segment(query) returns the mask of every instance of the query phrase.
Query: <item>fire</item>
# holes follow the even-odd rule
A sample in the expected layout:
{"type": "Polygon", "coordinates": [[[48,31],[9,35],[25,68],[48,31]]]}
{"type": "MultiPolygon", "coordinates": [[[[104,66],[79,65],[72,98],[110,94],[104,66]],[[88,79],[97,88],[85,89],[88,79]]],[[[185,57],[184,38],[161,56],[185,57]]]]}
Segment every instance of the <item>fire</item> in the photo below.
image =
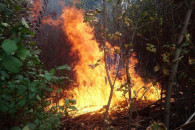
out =
{"type": "MultiPolygon", "coordinates": [[[[106,77],[107,77],[105,69],[104,60],[104,53],[100,50],[99,45],[94,36],[94,30],[89,24],[84,22],[84,11],[78,9],[74,7],[66,7],[63,11],[60,21],[53,21],[51,18],[43,21],[53,26],[61,25],[58,23],[62,23],[62,28],[65,34],[68,36],[69,42],[72,46],[70,56],[78,55],[79,59],[76,64],[77,65],[71,66],[76,73],[76,80],[78,87],[70,91],[73,95],[77,102],[76,107],[80,110],[79,114],[82,114],[84,111],[80,111],[85,108],[85,113],[86,112],[91,112],[100,109],[105,105],[107,105],[110,92],[110,87],[106,77]]],[[[138,62],[136,58],[134,53],[130,59],[129,69],[131,77],[131,81],[133,85],[132,89],[132,93],[133,93],[132,97],[136,96],[138,100],[140,97],[144,100],[149,100],[153,101],[157,100],[160,93],[159,87],[160,88],[159,84],[156,84],[156,86],[151,86],[152,83],[145,84],[140,76],[136,72],[134,68],[138,62]]],[[[118,88],[125,83],[126,79],[125,72],[125,68],[120,69],[120,80],[116,79],[114,93],[111,104],[111,108],[115,106],[121,102],[127,100],[122,95],[122,91],[117,91],[118,88]]],[[[116,65],[111,67],[110,68],[110,73],[113,82],[116,74],[116,65]]],[[[106,47],[111,48],[111,55],[110,53],[111,58],[115,58],[113,53],[113,49],[108,42],[106,47]]],[[[62,99],[60,103],[61,106],[64,102],[62,99]]]]}
{"type": "MultiPolygon", "coordinates": [[[[77,54],[79,58],[80,58],[75,67],[74,65],[74,70],[76,73],[77,82],[79,86],[79,87],[74,89],[74,97],[77,101],[77,107],[79,108],[83,108],[93,106],[103,106],[107,104],[110,91],[110,87],[109,84],[106,84],[105,81],[106,74],[105,69],[103,62],[103,51],[100,51],[99,47],[99,43],[97,43],[94,37],[94,35],[93,28],[88,24],[83,22],[84,20],[84,11],[76,9],[75,7],[67,9],[64,9],[62,16],[64,20],[64,24],[62,27],[64,31],[68,37],[70,41],[70,44],[72,44],[72,51],[71,55],[77,54]],[[96,63],[99,59],[101,59],[101,63],[97,66],[93,68],[89,66],[92,65],[96,63]]],[[[119,96],[115,96],[115,98],[113,98],[113,103],[123,99],[119,96]]]]}
{"type": "Polygon", "coordinates": [[[42,12],[42,6],[43,8],[42,1],[40,0],[34,0],[33,7],[32,8],[33,14],[33,18],[32,18],[34,22],[36,20],[40,12],[41,10],[42,12]]]}
{"type": "Polygon", "coordinates": [[[130,61],[129,69],[131,77],[131,81],[133,85],[132,89],[133,93],[133,96],[135,96],[139,99],[140,98],[145,100],[149,100],[154,101],[159,99],[160,98],[159,96],[161,91],[159,90],[160,88],[160,84],[158,83],[153,83],[151,82],[147,84],[144,83],[142,78],[136,73],[135,69],[134,69],[136,65],[138,62],[136,58],[135,59],[135,54],[133,54],[130,59],[129,61],[130,61]]]}

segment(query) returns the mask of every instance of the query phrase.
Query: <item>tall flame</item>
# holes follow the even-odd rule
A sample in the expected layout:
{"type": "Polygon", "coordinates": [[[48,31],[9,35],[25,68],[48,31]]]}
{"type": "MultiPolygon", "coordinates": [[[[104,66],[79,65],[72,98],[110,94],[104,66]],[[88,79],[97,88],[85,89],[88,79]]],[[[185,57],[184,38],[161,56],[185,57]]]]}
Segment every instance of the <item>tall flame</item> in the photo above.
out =
{"type": "MultiPolygon", "coordinates": [[[[85,107],[96,106],[102,106],[107,104],[108,99],[110,90],[110,86],[109,85],[105,83],[105,79],[106,75],[105,68],[103,63],[93,68],[89,66],[96,63],[98,59],[102,59],[104,54],[102,53],[104,52],[99,50],[99,45],[96,41],[94,37],[93,29],[89,24],[82,22],[84,21],[84,17],[83,16],[84,12],[73,7],[73,8],[66,9],[63,11],[62,18],[65,19],[63,27],[63,29],[70,41],[70,44],[72,44],[72,55],[74,54],[78,55],[79,59],[76,66],[75,65],[74,69],[76,72],[77,84],[78,82],[79,87],[74,89],[74,95],[77,101],[77,107],[81,108],[85,107]]],[[[121,97],[118,97],[114,100],[118,100],[122,98],[121,97]]]]}
{"type": "MultiPolygon", "coordinates": [[[[61,20],[63,20],[62,28],[64,32],[68,36],[69,42],[72,46],[70,55],[78,55],[79,59],[73,69],[76,73],[76,80],[78,87],[73,89],[72,93],[74,97],[77,101],[76,107],[80,109],[85,108],[89,108],[88,111],[94,111],[107,104],[110,92],[110,87],[108,83],[106,83],[106,79],[107,75],[106,76],[105,66],[103,61],[104,53],[99,48],[99,44],[96,40],[94,36],[94,30],[88,23],[84,23],[84,11],[78,9],[74,7],[65,7],[61,16],[61,20]],[[97,65],[97,61],[100,61],[97,65]]],[[[145,84],[140,76],[136,72],[134,69],[138,61],[137,60],[134,54],[130,59],[130,63],[129,68],[131,77],[131,81],[133,85],[132,90],[133,96],[137,96],[137,98],[141,98],[144,93],[147,100],[157,100],[160,93],[159,84],[151,87],[151,83],[145,84]],[[147,93],[147,87],[149,91],[147,93]]],[[[112,107],[116,105],[122,101],[127,100],[122,96],[122,92],[115,90],[126,82],[125,75],[125,71],[123,67],[123,70],[120,70],[121,73],[124,73],[120,79],[116,80],[115,85],[114,94],[112,99],[111,106],[112,107]]],[[[54,26],[58,25],[59,21],[54,21],[51,19],[47,19],[42,22],[50,24],[54,26]]],[[[115,77],[115,73],[110,73],[111,77],[115,77]]],[[[113,72],[116,67],[111,67],[111,72],[113,72]]],[[[110,46],[108,42],[106,46],[110,46]]],[[[113,56],[112,54],[109,55],[113,56]]]]}

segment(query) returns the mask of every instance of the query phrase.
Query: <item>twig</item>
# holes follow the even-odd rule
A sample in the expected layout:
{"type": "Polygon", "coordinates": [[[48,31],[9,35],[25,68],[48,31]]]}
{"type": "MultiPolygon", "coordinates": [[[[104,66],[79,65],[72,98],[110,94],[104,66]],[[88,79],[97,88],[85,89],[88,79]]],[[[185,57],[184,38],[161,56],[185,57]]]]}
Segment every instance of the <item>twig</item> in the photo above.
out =
{"type": "Polygon", "coordinates": [[[115,83],[118,76],[120,66],[121,58],[118,65],[118,66],[116,75],[114,81],[113,86],[115,86],[115,83]]]}
{"type": "Polygon", "coordinates": [[[189,123],[191,119],[195,116],[195,111],[190,117],[185,123],[185,124],[189,123]]]}
{"type": "Polygon", "coordinates": [[[194,126],[195,124],[195,120],[192,121],[186,124],[184,124],[175,129],[175,130],[179,130],[183,128],[183,129],[186,128],[191,127],[189,126],[194,126]]]}

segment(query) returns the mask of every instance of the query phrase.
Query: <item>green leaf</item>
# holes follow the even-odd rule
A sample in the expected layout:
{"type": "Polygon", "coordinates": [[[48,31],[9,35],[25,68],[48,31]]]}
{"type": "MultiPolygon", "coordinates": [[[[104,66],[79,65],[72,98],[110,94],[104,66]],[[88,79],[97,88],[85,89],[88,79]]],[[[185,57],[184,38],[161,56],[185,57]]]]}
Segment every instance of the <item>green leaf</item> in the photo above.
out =
{"type": "Polygon", "coordinates": [[[30,88],[31,92],[35,92],[37,89],[38,82],[37,81],[33,81],[32,83],[31,81],[30,88]]]}
{"type": "Polygon", "coordinates": [[[59,118],[63,117],[62,113],[60,111],[57,115],[58,119],[59,118]]]}
{"type": "Polygon", "coordinates": [[[157,130],[158,128],[158,124],[154,124],[153,126],[154,130],[157,130]]]}
{"type": "Polygon", "coordinates": [[[21,6],[17,5],[14,5],[14,8],[17,12],[22,10],[21,6]]]}
{"type": "Polygon", "coordinates": [[[44,75],[47,80],[50,81],[52,77],[51,76],[49,72],[47,71],[46,70],[44,75]]]}
{"type": "Polygon", "coordinates": [[[32,112],[35,110],[31,109],[29,111],[30,113],[34,113],[32,112]]]}
{"type": "Polygon", "coordinates": [[[19,72],[22,65],[22,63],[18,58],[11,56],[5,56],[3,59],[3,63],[2,63],[5,68],[9,71],[14,73],[18,73],[19,72]]]}
{"type": "Polygon", "coordinates": [[[41,52],[41,50],[37,49],[39,50],[34,51],[35,56],[36,55],[39,55],[41,52]]]}
{"type": "Polygon", "coordinates": [[[36,42],[32,41],[33,42],[28,43],[33,46],[36,45],[36,42]]]}
{"type": "Polygon", "coordinates": [[[61,110],[64,110],[64,106],[59,106],[60,111],[61,110]]]}
{"type": "Polygon", "coordinates": [[[111,0],[105,0],[109,3],[111,3],[113,1],[111,0]]]}
{"type": "Polygon", "coordinates": [[[0,101],[0,111],[3,112],[7,112],[8,110],[8,105],[6,104],[7,103],[1,100],[0,101]]]}
{"type": "Polygon", "coordinates": [[[21,130],[30,130],[29,126],[27,125],[21,130]]]}
{"type": "Polygon", "coordinates": [[[48,87],[44,87],[44,89],[50,92],[54,91],[53,90],[53,89],[48,87]]]}
{"type": "Polygon", "coordinates": [[[49,118],[49,122],[47,122],[47,129],[52,128],[52,122],[55,120],[53,118],[49,118]]]}
{"type": "Polygon", "coordinates": [[[183,47],[189,46],[189,43],[183,43],[182,46],[183,47]]]}
{"type": "Polygon", "coordinates": [[[51,76],[52,74],[52,77],[55,73],[55,70],[53,69],[52,68],[49,72],[51,76]]]}
{"type": "Polygon", "coordinates": [[[66,117],[68,116],[68,112],[66,110],[64,113],[66,117]]]}
{"type": "Polygon", "coordinates": [[[17,48],[16,41],[8,39],[7,39],[3,41],[2,46],[3,50],[8,54],[11,54],[17,50],[17,48]]]}
{"type": "Polygon", "coordinates": [[[78,109],[74,106],[69,106],[69,109],[76,110],[78,109]]]}
{"type": "Polygon", "coordinates": [[[7,23],[1,23],[4,27],[8,27],[10,25],[7,23]]]}
{"type": "Polygon", "coordinates": [[[94,17],[90,16],[86,16],[84,22],[92,22],[93,21],[94,17]]]}
{"type": "Polygon", "coordinates": [[[70,68],[67,64],[62,66],[57,67],[57,70],[62,70],[66,69],[67,70],[71,70],[71,66],[70,68]]]}
{"type": "Polygon", "coordinates": [[[27,39],[26,38],[34,37],[35,35],[33,31],[32,31],[28,28],[23,27],[20,31],[22,34],[23,32],[23,38],[27,39]]]}
{"type": "Polygon", "coordinates": [[[190,51],[189,50],[185,49],[182,49],[182,53],[186,54],[190,51]]]}
{"type": "Polygon", "coordinates": [[[36,127],[36,125],[32,123],[29,123],[28,126],[30,129],[30,130],[34,130],[36,127]]]}
{"type": "Polygon", "coordinates": [[[41,101],[41,97],[38,95],[36,96],[39,101],[41,101]]]}
{"type": "Polygon", "coordinates": [[[14,100],[13,102],[12,100],[10,104],[9,105],[10,110],[12,108],[14,108],[15,104],[14,100]]]}
{"type": "Polygon", "coordinates": [[[9,78],[10,77],[8,73],[5,71],[0,71],[1,79],[4,80],[9,78]]]}
{"type": "Polygon", "coordinates": [[[19,48],[19,50],[17,52],[17,56],[19,57],[23,60],[25,60],[26,57],[30,55],[30,52],[26,49],[22,47],[23,48],[19,48]]]}
{"type": "Polygon", "coordinates": [[[19,108],[23,107],[26,103],[27,101],[25,97],[23,97],[23,99],[18,102],[17,107],[19,108]]]}
{"type": "Polygon", "coordinates": [[[0,96],[0,97],[6,101],[11,101],[12,97],[9,95],[5,93],[0,96]]]}
{"type": "Polygon", "coordinates": [[[26,86],[22,85],[18,85],[17,88],[17,93],[21,95],[23,95],[26,89],[26,86]]]}
{"type": "Polygon", "coordinates": [[[24,27],[29,28],[29,26],[24,18],[22,16],[22,20],[21,21],[24,26],[24,27]]]}
{"type": "Polygon", "coordinates": [[[5,10],[6,6],[6,5],[0,2],[0,10],[5,10]]]}
{"type": "Polygon", "coordinates": [[[21,75],[17,75],[16,74],[15,79],[17,79],[21,81],[25,78],[21,75]]]}
{"type": "Polygon", "coordinates": [[[31,75],[36,75],[36,72],[32,72],[28,71],[26,72],[29,73],[31,75]]]}
{"type": "Polygon", "coordinates": [[[37,119],[34,121],[36,125],[39,125],[40,121],[41,120],[37,119]]]}
{"type": "Polygon", "coordinates": [[[4,11],[6,15],[12,15],[13,13],[14,12],[10,9],[6,8],[5,9],[4,11]]]}
{"type": "Polygon", "coordinates": [[[60,94],[61,90],[62,89],[57,89],[57,93],[60,94]]]}
{"type": "Polygon", "coordinates": [[[12,127],[11,130],[21,130],[21,128],[16,126],[14,127],[12,127]]]}
{"type": "Polygon", "coordinates": [[[30,93],[29,96],[29,100],[31,100],[35,97],[35,93],[30,93]]]}
{"type": "Polygon", "coordinates": [[[69,102],[72,104],[76,104],[76,100],[72,99],[69,99],[69,102]]]}
{"type": "Polygon", "coordinates": [[[65,104],[66,108],[70,103],[70,100],[69,99],[65,99],[65,104]]]}

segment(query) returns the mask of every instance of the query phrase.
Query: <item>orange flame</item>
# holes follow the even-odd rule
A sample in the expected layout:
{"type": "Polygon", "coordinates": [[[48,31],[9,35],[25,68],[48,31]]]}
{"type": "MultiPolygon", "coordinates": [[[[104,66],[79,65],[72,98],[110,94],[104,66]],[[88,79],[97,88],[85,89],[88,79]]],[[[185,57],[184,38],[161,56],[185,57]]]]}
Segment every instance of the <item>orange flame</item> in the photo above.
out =
{"type": "MultiPolygon", "coordinates": [[[[99,109],[103,106],[107,104],[110,92],[110,87],[108,83],[106,83],[106,77],[107,77],[105,69],[104,60],[104,55],[103,51],[100,51],[99,46],[94,36],[94,30],[88,23],[84,23],[84,11],[73,7],[69,8],[64,8],[61,18],[64,21],[52,21],[52,19],[48,19],[43,22],[54,26],[59,25],[60,22],[62,22],[62,28],[64,32],[68,36],[69,42],[72,46],[70,55],[78,55],[79,59],[76,65],[72,68],[76,73],[76,77],[78,85],[78,88],[73,88],[72,92],[74,97],[77,101],[76,107],[79,109],[87,108],[87,112],[95,111],[99,109]]],[[[152,83],[146,84],[143,82],[142,78],[138,75],[134,69],[138,62],[134,54],[130,59],[129,69],[131,77],[131,81],[133,85],[132,89],[132,93],[133,93],[132,97],[136,96],[139,98],[145,97],[145,99],[153,101],[158,99],[160,92],[159,88],[159,84],[156,84],[156,86],[151,86],[152,83]]],[[[123,74],[120,80],[116,80],[115,85],[114,94],[112,99],[111,106],[112,107],[118,104],[122,101],[126,100],[122,95],[122,91],[116,91],[121,85],[125,83],[126,79],[125,73],[125,69],[119,71],[123,74]]],[[[114,73],[116,66],[111,68],[111,73],[112,81],[116,73],[114,73]]],[[[107,47],[111,47],[109,43],[107,43],[107,47]]],[[[63,103],[63,99],[60,102],[61,106],[63,103]]],[[[112,52],[111,54],[112,58],[114,58],[112,52]]],[[[79,113],[80,115],[83,111],[79,113]]]]}
{"type": "Polygon", "coordinates": [[[80,59],[74,69],[76,71],[77,81],[79,87],[74,89],[74,95],[77,101],[77,107],[80,108],[88,107],[93,106],[102,106],[107,104],[108,99],[110,91],[110,86],[107,84],[105,84],[105,79],[106,75],[105,68],[103,63],[93,68],[92,68],[88,65],[92,65],[96,63],[98,59],[102,59],[104,54],[103,53],[103,52],[99,50],[99,45],[96,41],[94,37],[93,29],[89,24],[82,22],[84,21],[84,17],[83,16],[84,12],[73,7],[73,8],[66,9],[63,11],[62,18],[65,19],[63,27],[64,33],[65,31],[72,45],[72,51],[71,55],[77,54],[80,59]]]}
{"type": "Polygon", "coordinates": [[[39,17],[39,12],[43,10],[42,9],[43,5],[41,0],[34,0],[33,7],[32,6],[33,16],[33,21],[37,20],[38,15],[39,17]]]}

